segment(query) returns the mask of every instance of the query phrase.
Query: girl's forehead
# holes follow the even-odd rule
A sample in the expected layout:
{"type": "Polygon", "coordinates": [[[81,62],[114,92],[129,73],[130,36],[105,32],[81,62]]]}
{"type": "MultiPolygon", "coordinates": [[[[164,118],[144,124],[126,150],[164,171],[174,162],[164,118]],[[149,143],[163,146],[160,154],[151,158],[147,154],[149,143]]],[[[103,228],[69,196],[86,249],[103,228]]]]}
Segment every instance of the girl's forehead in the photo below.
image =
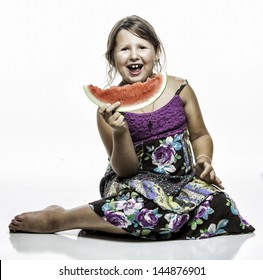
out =
{"type": "Polygon", "coordinates": [[[142,38],[141,38],[129,31],[124,29],[123,29],[119,31],[116,37],[116,44],[123,43],[128,42],[126,41],[133,42],[145,42],[149,43],[148,41],[142,38]]]}

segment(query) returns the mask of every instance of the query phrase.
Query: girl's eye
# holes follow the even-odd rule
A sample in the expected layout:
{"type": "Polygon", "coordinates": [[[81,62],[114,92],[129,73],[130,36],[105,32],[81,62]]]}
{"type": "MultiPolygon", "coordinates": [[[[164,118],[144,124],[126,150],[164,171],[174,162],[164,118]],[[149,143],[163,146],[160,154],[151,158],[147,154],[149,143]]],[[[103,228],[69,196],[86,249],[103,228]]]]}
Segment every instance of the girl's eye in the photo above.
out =
{"type": "Polygon", "coordinates": [[[146,49],[148,47],[144,46],[140,46],[141,49],[146,49]]]}
{"type": "Polygon", "coordinates": [[[120,50],[124,51],[127,51],[128,49],[129,48],[125,47],[120,50]]]}

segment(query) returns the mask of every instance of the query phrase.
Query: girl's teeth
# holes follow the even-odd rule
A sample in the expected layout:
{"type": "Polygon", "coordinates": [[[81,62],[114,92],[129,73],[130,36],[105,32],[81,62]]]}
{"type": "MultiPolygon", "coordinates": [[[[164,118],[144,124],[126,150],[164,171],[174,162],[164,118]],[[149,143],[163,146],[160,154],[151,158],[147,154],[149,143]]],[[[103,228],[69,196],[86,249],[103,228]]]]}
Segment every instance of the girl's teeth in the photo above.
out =
{"type": "Polygon", "coordinates": [[[138,65],[131,65],[130,67],[134,69],[141,67],[138,65]]]}

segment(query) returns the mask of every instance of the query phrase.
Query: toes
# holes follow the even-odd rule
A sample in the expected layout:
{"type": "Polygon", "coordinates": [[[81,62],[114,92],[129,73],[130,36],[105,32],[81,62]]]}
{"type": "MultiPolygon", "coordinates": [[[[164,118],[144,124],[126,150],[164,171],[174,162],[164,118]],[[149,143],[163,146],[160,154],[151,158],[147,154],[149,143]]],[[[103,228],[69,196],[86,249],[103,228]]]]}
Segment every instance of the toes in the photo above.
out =
{"type": "Polygon", "coordinates": [[[17,230],[19,229],[19,225],[14,224],[16,223],[11,223],[9,226],[10,229],[17,230]]]}
{"type": "Polygon", "coordinates": [[[9,229],[10,233],[14,233],[18,231],[18,229],[17,229],[11,225],[9,225],[9,229]]]}
{"type": "Polygon", "coordinates": [[[12,225],[17,226],[21,225],[21,223],[22,221],[15,219],[14,218],[11,222],[12,225]]]}
{"type": "Polygon", "coordinates": [[[9,226],[9,231],[12,232],[16,232],[18,229],[16,226],[11,223],[9,226]]]}
{"type": "Polygon", "coordinates": [[[25,215],[24,214],[20,214],[20,215],[15,216],[14,220],[21,222],[23,221],[24,218],[25,220],[25,215]]]}
{"type": "Polygon", "coordinates": [[[20,230],[22,223],[22,219],[21,221],[20,216],[16,216],[13,220],[12,218],[11,224],[10,222],[9,227],[10,232],[15,232],[19,230],[20,230]]]}

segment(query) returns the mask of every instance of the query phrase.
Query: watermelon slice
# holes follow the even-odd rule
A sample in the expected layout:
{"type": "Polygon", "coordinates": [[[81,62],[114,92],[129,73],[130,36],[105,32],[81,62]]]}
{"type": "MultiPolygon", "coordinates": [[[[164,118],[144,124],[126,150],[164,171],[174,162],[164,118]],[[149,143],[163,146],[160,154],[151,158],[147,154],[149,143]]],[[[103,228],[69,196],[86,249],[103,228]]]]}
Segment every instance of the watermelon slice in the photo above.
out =
{"type": "Polygon", "coordinates": [[[166,87],[167,79],[167,73],[157,73],[153,78],[149,78],[144,82],[137,82],[133,84],[129,84],[122,86],[112,86],[106,89],[102,89],[96,86],[91,85],[85,85],[84,90],[89,99],[93,102],[100,107],[108,103],[112,104],[118,101],[122,103],[121,104],[117,111],[122,112],[138,110],[147,106],[151,104],[157,100],[161,95],[166,87]]]}

